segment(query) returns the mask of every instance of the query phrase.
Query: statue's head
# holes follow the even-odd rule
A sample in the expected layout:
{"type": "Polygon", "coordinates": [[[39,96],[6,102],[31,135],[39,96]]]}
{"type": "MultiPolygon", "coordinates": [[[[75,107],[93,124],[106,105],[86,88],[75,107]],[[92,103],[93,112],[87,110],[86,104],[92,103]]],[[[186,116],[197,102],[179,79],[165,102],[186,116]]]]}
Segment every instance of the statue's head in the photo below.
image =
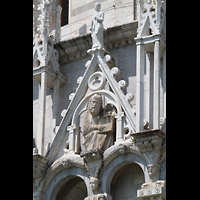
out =
{"type": "Polygon", "coordinates": [[[147,166],[148,172],[150,176],[151,177],[155,176],[159,168],[159,165],[157,164],[150,164],[147,166]]]}
{"type": "Polygon", "coordinates": [[[99,11],[101,8],[101,4],[98,2],[96,2],[94,6],[96,11],[99,11]]]}
{"type": "Polygon", "coordinates": [[[98,186],[99,186],[99,182],[98,178],[94,177],[91,177],[90,180],[90,186],[92,190],[93,191],[97,190],[98,186]]]}
{"type": "Polygon", "coordinates": [[[102,108],[102,96],[98,94],[95,94],[90,98],[89,103],[89,110],[92,116],[97,116],[100,112],[102,108]]]}

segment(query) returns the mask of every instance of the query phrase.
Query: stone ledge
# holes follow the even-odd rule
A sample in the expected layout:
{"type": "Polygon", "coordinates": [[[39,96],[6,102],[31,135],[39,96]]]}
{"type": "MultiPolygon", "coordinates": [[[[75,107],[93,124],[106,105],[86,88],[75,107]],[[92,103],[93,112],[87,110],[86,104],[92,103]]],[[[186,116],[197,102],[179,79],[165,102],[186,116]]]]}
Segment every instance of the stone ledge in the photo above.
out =
{"type": "Polygon", "coordinates": [[[66,79],[67,80],[65,76],[63,76],[63,74],[59,72],[55,72],[54,70],[49,68],[50,67],[44,66],[40,66],[36,68],[33,68],[33,79],[38,82],[41,83],[41,74],[42,72],[46,72],[47,74],[47,87],[51,89],[52,88],[54,87],[54,81],[57,77],[60,81],[59,83],[60,85],[61,86],[66,83],[66,79]]]}
{"type": "MultiPolygon", "coordinates": [[[[59,51],[59,62],[61,65],[67,63],[71,62],[75,60],[78,60],[87,56],[88,56],[87,51],[89,49],[92,47],[92,40],[91,35],[90,33],[85,35],[67,40],[62,41],[55,44],[55,49],[59,51]]],[[[135,42],[134,38],[135,38],[137,34],[138,23],[139,22],[135,21],[130,23],[110,28],[104,31],[104,45],[106,50],[111,50],[133,44],[135,42]]]]}

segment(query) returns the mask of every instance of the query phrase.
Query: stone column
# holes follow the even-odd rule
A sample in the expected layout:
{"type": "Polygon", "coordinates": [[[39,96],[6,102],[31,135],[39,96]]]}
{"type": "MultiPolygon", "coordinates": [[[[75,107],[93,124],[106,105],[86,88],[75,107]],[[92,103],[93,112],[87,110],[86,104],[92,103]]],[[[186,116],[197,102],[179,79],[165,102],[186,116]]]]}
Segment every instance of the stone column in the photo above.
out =
{"type": "Polygon", "coordinates": [[[122,113],[117,113],[115,114],[116,122],[116,140],[115,144],[116,144],[120,143],[123,139],[123,135],[122,122],[122,117],[124,117],[124,112],[120,112],[122,113]]]}
{"type": "Polygon", "coordinates": [[[35,21],[34,15],[34,11],[36,11],[35,5],[33,3],[33,37],[35,34],[35,26],[34,19],[35,21]]]}
{"type": "Polygon", "coordinates": [[[138,44],[137,47],[137,58],[136,63],[137,61],[136,68],[136,104],[136,132],[138,132],[143,131],[144,113],[144,46],[140,44],[138,44]]]}
{"type": "Polygon", "coordinates": [[[47,76],[46,71],[42,71],[44,72],[41,72],[41,83],[39,85],[39,109],[38,124],[37,135],[37,139],[38,153],[42,155],[43,155],[44,136],[45,128],[45,120],[46,102],[46,94],[47,76]]]}
{"type": "Polygon", "coordinates": [[[161,41],[157,40],[154,45],[154,97],[153,114],[153,129],[159,129],[160,127],[160,42],[161,41]]]}
{"type": "Polygon", "coordinates": [[[62,8],[59,4],[56,9],[57,17],[56,24],[55,37],[55,41],[58,42],[60,41],[61,33],[61,16],[62,8]]]}
{"type": "MultiPolygon", "coordinates": [[[[59,81],[60,82],[58,78],[57,77],[54,81],[53,97],[53,126],[55,127],[58,125],[56,124],[57,120],[58,109],[59,103],[59,83],[60,85],[59,81]]],[[[55,133],[53,131],[52,134],[52,142],[54,138],[55,137],[55,133]]]]}
{"type": "Polygon", "coordinates": [[[69,132],[68,140],[69,142],[69,148],[68,153],[75,154],[75,150],[74,152],[75,148],[75,139],[74,130],[76,129],[76,125],[71,125],[67,127],[67,129],[69,132]]]}
{"type": "Polygon", "coordinates": [[[149,128],[152,129],[153,127],[153,87],[152,89],[153,83],[151,82],[153,82],[152,78],[153,74],[153,53],[147,52],[146,55],[146,115],[145,117],[149,124],[149,128]]]}
{"type": "Polygon", "coordinates": [[[163,107],[164,111],[164,116],[162,117],[166,118],[166,49],[164,50],[163,59],[163,102],[164,100],[163,105],[164,103],[163,107]]]}

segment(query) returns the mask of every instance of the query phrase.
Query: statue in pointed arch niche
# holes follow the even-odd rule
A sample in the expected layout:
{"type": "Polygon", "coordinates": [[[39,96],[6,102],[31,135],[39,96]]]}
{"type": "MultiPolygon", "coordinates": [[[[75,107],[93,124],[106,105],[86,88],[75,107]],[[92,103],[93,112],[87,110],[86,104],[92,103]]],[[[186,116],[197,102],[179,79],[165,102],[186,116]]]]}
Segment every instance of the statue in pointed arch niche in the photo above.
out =
{"type": "Polygon", "coordinates": [[[93,44],[92,49],[101,49],[105,50],[104,45],[104,40],[103,33],[104,29],[103,25],[104,17],[104,13],[100,11],[101,7],[101,4],[98,2],[94,5],[96,13],[95,14],[91,24],[91,30],[90,28],[91,32],[92,42],[93,44]]]}
{"type": "Polygon", "coordinates": [[[103,151],[104,151],[113,144],[114,140],[115,122],[115,117],[116,111],[117,110],[113,109],[110,111],[105,111],[107,110],[102,108],[102,96],[99,94],[94,94],[90,99],[88,105],[88,110],[85,115],[83,121],[83,129],[82,133],[84,138],[83,144],[86,150],[97,148],[103,151]]]}

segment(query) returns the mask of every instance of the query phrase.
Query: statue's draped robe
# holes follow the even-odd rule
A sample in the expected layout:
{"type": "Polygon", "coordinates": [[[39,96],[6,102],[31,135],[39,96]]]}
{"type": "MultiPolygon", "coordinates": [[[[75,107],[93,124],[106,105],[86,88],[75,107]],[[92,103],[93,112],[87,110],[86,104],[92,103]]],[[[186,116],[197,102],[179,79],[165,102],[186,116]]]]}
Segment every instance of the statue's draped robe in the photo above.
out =
{"type": "Polygon", "coordinates": [[[84,118],[83,131],[84,140],[83,145],[85,146],[85,150],[93,149],[94,148],[98,148],[104,151],[105,150],[112,145],[113,145],[114,139],[113,129],[114,127],[114,116],[115,112],[114,111],[109,114],[105,116],[99,117],[100,116],[92,117],[92,116],[89,111],[86,113],[84,118]],[[105,129],[101,131],[97,129],[97,125],[100,125],[98,124],[105,126],[105,129]]]}
{"type": "Polygon", "coordinates": [[[103,48],[104,50],[104,45],[103,32],[104,28],[103,27],[103,23],[102,23],[104,19],[104,13],[99,11],[99,12],[96,13],[93,20],[92,19],[91,28],[91,35],[93,43],[92,49],[94,48],[101,49],[103,48]],[[96,20],[95,18],[96,16],[96,20]]]}

